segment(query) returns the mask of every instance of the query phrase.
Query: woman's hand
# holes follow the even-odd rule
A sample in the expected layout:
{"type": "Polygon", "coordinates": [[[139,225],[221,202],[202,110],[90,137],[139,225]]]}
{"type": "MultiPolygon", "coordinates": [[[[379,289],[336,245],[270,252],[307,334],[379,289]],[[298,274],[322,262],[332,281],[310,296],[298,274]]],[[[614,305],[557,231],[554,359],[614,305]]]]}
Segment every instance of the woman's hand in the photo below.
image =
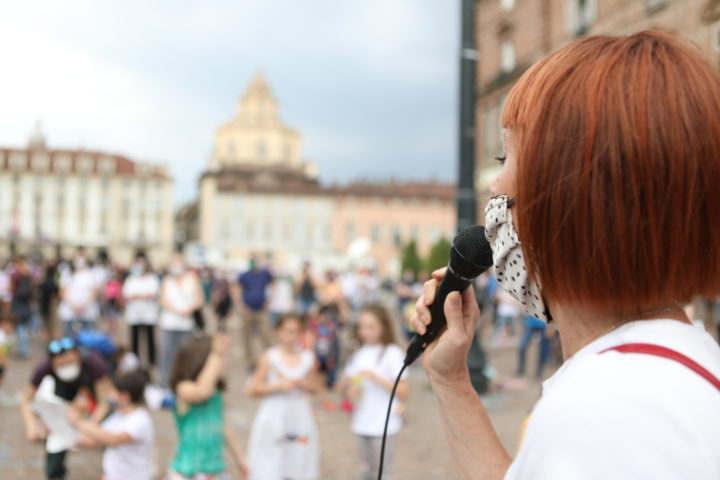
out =
{"type": "MultiPolygon", "coordinates": [[[[447,296],[444,307],[444,311],[447,321],[447,330],[428,346],[423,355],[423,366],[431,380],[435,382],[450,383],[458,381],[467,382],[469,378],[467,367],[467,355],[474,336],[480,313],[472,288],[467,288],[463,293],[453,292],[447,296]]],[[[423,292],[416,304],[416,311],[411,320],[413,326],[419,335],[423,335],[431,321],[429,306],[434,302],[437,289],[445,274],[445,268],[433,272],[432,279],[424,283],[423,292]]]]}

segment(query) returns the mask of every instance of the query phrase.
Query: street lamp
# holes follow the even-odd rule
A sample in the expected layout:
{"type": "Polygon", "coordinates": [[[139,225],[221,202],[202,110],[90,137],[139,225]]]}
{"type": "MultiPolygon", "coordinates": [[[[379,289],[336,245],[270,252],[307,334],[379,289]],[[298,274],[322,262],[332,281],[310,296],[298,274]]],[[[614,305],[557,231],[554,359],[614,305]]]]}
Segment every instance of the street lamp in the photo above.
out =
{"type": "MultiPolygon", "coordinates": [[[[476,95],[476,72],[478,57],[475,40],[476,0],[461,0],[461,27],[459,95],[458,150],[457,229],[461,230],[477,223],[477,209],[475,179],[475,117],[476,95]]],[[[478,393],[486,393],[488,384],[485,373],[486,361],[478,329],[475,335],[468,356],[467,362],[472,384],[478,393]]]]}

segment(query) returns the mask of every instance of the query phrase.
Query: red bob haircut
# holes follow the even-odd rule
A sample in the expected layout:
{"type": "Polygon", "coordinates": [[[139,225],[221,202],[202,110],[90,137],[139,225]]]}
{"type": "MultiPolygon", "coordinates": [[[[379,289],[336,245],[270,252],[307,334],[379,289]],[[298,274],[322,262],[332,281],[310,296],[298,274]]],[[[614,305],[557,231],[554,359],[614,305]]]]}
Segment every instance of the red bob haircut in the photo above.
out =
{"type": "Polygon", "coordinates": [[[667,33],[646,31],[623,37],[595,36],[575,41],[537,63],[522,76],[509,94],[501,124],[511,131],[517,161],[515,225],[523,245],[531,278],[540,282],[545,296],[561,303],[583,304],[622,313],[689,301],[694,295],[717,296],[720,292],[720,75],[715,67],[693,43],[667,33]]]}

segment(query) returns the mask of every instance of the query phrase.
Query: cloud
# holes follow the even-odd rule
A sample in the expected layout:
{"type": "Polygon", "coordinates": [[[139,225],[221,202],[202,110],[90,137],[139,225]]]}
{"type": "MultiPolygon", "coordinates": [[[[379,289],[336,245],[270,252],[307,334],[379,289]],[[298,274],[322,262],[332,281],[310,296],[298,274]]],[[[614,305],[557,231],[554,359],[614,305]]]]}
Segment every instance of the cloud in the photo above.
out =
{"type": "Polygon", "coordinates": [[[304,156],[319,161],[321,177],[344,180],[370,172],[379,176],[428,176],[453,177],[455,107],[457,6],[435,0],[323,0],[304,2],[261,0],[198,2],[101,2],[78,0],[66,2],[15,2],[5,7],[0,22],[0,45],[0,61],[4,73],[0,80],[0,144],[22,145],[36,119],[43,119],[51,146],[92,148],[128,154],[134,158],[169,163],[176,179],[176,200],[186,201],[194,197],[198,175],[207,163],[215,128],[234,114],[235,102],[257,67],[263,67],[281,105],[281,116],[303,134],[304,156]]]}

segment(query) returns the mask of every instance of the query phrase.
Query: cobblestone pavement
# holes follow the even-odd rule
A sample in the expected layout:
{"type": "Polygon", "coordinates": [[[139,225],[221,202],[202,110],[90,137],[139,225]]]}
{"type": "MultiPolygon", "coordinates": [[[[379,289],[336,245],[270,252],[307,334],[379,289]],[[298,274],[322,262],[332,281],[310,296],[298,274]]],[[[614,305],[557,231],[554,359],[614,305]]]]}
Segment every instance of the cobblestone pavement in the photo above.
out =
{"type": "MultiPolygon", "coordinates": [[[[396,440],[395,479],[435,480],[456,478],[450,459],[450,453],[444,437],[434,397],[424,373],[418,364],[410,370],[411,397],[407,405],[406,424],[396,440]]],[[[509,375],[515,367],[516,356],[514,347],[491,351],[491,361],[500,379],[506,378],[505,388],[483,399],[501,439],[511,454],[515,453],[521,423],[540,393],[540,385],[536,382],[510,379],[509,375]]],[[[25,441],[23,424],[17,406],[2,406],[0,410],[0,480],[39,480],[43,478],[43,446],[29,444],[25,441]]],[[[321,479],[351,480],[357,478],[358,467],[354,438],[350,431],[350,419],[348,413],[329,413],[317,407],[317,417],[321,439],[321,479]]],[[[228,369],[229,390],[226,395],[228,417],[243,440],[247,439],[257,401],[246,397],[242,392],[247,375],[239,346],[232,351],[230,365],[228,369]]],[[[173,453],[176,437],[173,419],[168,411],[152,412],[156,430],[156,449],[154,456],[159,479],[163,479],[163,473],[173,453]]],[[[101,451],[83,451],[70,454],[68,480],[96,480],[101,478],[101,451]]],[[[34,354],[31,360],[15,360],[10,364],[2,389],[5,394],[19,393],[29,379],[32,369],[40,357],[40,341],[35,339],[34,354]]],[[[528,359],[534,360],[536,352],[530,351],[528,359]]]]}

